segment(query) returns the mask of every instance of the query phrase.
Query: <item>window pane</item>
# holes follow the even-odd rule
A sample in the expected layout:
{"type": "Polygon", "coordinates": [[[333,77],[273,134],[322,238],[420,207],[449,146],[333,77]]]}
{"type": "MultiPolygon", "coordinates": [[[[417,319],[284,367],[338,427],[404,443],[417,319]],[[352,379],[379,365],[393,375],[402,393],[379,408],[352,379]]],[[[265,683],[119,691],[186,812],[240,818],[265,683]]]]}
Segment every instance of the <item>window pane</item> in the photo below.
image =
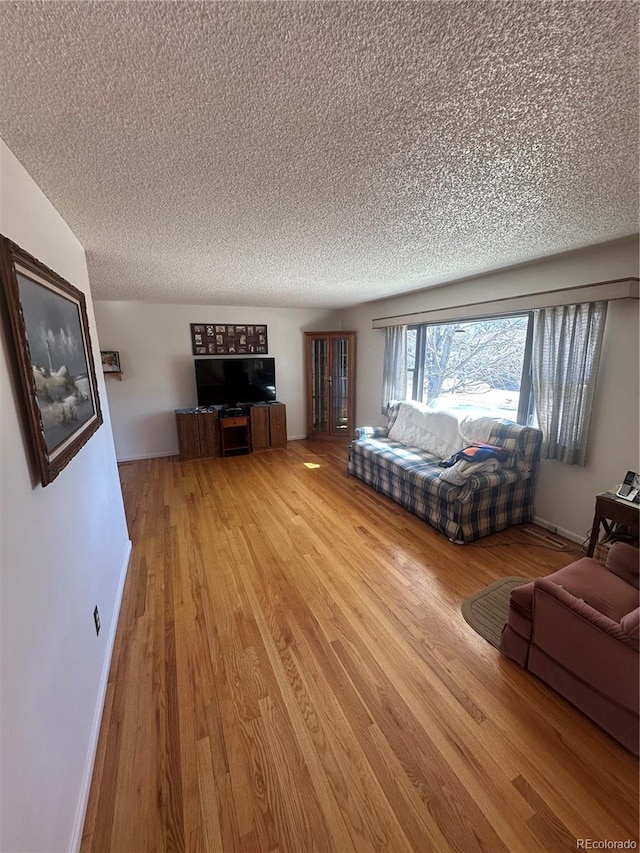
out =
{"type": "Polygon", "coordinates": [[[413,389],[414,375],[416,360],[416,351],[417,327],[411,327],[407,329],[407,382],[406,399],[413,399],[413,389]]]}
{"type": "Polygon", "coordinates": [[[517,316],[426,326],[423,358],[424,376],[421,399],[433,408],[446,408],[480,415],[484,414],[503,417],[512,420],[517,418],[529,316],[517,316]]]}

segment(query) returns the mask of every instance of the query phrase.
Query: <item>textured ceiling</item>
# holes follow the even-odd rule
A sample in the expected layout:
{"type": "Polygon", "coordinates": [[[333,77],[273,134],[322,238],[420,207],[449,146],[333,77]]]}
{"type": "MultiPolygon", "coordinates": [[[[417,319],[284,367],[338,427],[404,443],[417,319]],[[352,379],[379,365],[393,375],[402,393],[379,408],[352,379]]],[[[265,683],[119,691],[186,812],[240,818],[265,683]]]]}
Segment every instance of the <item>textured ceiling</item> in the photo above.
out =
{"type": "Polygon", "coordinates": [[[0,2],[0,134],[86,246],[94,298],[225,304],[338,307],[407,291],[630,234],[638,230],[638,4],[633,2],[222,2],[0,2]]]}

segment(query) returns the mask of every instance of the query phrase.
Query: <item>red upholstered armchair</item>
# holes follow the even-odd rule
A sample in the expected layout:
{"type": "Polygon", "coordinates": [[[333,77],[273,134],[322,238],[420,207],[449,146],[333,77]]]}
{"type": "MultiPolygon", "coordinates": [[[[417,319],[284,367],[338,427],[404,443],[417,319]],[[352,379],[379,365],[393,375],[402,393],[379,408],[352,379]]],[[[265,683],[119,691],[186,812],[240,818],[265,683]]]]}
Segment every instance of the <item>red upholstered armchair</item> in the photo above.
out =
{"type": "Polygon", "coordinates": [[[638,549],[623,543],[613,543],[605,566],[590,558],[583,558],[550,575],[518,588],[512,592],[509,617],[501,638],[501,651],[535,674],[571,702],[637,756],[639,751],[639,630],[640,618],[638,549]]]}

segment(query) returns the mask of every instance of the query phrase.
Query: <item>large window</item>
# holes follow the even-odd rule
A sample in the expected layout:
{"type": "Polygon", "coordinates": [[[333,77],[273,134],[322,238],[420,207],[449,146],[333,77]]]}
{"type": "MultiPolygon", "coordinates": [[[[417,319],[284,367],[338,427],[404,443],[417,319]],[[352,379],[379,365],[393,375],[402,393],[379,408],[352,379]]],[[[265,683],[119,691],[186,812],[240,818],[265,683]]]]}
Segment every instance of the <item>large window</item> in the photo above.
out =
{"type": "Polygon", "coordinates": [[[527,424],[530,416],[532,312],[520,315],[443,324],[410,326],[407,331],[407,398],[421,401],[434,408],[447,408],[475,414],[497,416],[527,424]]]}

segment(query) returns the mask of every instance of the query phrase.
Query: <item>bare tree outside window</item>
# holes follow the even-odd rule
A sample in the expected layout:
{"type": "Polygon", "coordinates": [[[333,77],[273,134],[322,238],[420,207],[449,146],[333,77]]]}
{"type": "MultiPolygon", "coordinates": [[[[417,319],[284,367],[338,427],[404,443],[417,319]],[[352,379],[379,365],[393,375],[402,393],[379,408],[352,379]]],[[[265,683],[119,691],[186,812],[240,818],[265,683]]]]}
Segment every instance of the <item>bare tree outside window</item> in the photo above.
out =
{"type": "Polygon", "coordinates": [[[494,412],[514,420],[518,411],[520,388],[523,374],[529,317],[525,315],[409,328],[408,340],[408,379],[409,395],[435,407],[442,407],[482,412],[494,412]]]}

